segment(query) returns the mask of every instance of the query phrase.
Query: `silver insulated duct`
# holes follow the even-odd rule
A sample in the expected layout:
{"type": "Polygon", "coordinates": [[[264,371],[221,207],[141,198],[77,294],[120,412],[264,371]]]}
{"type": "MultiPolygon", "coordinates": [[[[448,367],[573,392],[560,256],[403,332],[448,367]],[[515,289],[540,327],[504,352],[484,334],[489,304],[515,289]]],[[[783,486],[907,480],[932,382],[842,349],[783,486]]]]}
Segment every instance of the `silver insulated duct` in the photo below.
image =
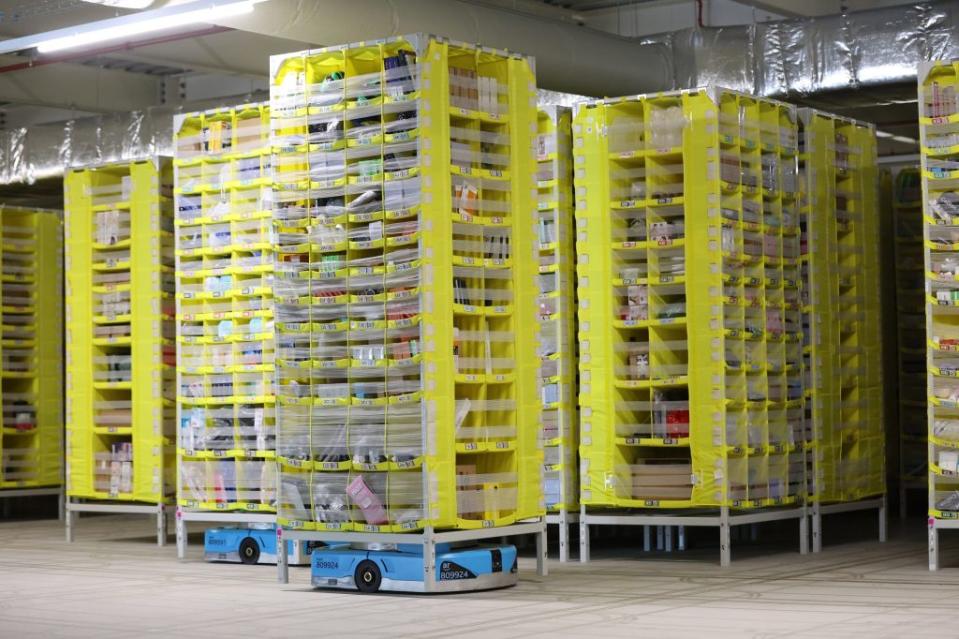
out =
{"type": "Polygon", "coordinates": [[[714,84],[764,96],[780,96],[915,81],[917,65],[922,61],[959,58],[959,1],[931,2],[807,19],[793,19],[733,27],[690,29],[644,38],[643,43],[668,47],[671,53],[674,88],[682,88],[714,84]]]}

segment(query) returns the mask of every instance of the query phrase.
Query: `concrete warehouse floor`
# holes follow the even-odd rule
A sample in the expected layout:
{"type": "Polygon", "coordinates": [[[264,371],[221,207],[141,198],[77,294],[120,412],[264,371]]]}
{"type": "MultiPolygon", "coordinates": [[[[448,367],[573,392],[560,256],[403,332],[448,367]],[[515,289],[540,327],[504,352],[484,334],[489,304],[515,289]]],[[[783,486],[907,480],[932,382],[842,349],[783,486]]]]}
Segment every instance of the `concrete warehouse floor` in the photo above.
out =
{"type": "Polygon", "coordinates": [[[293,569],[290,586],[277,585],[275,567],[203,563],[200,535],[192,535],[189,560],[177,562],[172,537],[167,548],[156,547],[152,517],[82,517],[74,545],[65,544],[63,525],[56,520],[0,521],[0,638],[95,637],[102,639],[155,635],[181,638],[333,636],[368,637],[653,637],[903,637],[942,637],[953,633],[959,590],[959,535],[944,534],[943,571],[928,573],[922,519],[912,518],[907,529],[893,522],[891,542],[881,545],[873,539],[874,520],[832,518],[827,531],[839,537],[855,532],[861,540],[829,544],[820,555],[802,557],[795,552],[795,531],[782,530],[782,540],[765,533],[756,544],[734,544],[733,567],[720,570],[716,547],[704,536],[701,546],[681,554],[643,556],[611,539],[597,541],[591,564],[549,562],[550,577],[536,578],[532,557],[522,558],[520,585],[508,590],[445,596],[368,595],[310,590],[307,569],[293,569]]]}

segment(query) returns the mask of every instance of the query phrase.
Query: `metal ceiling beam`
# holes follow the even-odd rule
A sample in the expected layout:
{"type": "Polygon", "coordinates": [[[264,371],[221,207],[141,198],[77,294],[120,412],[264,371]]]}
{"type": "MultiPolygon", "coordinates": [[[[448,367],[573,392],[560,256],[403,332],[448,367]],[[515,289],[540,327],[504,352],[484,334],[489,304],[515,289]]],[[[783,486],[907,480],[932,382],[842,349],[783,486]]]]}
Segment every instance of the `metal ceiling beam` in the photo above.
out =
{"type": "Polygon", "coordinates": [[[833,0],[806,0],[798,3],[793,0],[735,0],[740,4],[748,6],[759,10],[777,14],[787,18],[796,18],[823,15],[835,12],[836,4],[833,0]]]}
{"type": "Polygon", "coordinates": [[[907,4],[914,4],[909,0],[846,0],[842,3],[832,0],[804,0],[800,2],[793,0],[734,0],[738,3],[774,13],[787,17],[817,17],[831,15],[840,13],[840,4],[844,5],[847,12],[851,12],[876,9],[907,4]]]}

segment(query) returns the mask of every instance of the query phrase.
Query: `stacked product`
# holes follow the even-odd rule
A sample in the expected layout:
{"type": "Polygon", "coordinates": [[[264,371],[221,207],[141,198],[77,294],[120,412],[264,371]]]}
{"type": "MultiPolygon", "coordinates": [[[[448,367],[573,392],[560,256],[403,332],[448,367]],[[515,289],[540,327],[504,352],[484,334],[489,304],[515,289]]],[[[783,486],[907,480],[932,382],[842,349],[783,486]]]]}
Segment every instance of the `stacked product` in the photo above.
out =
{"type": "Polygon", "coordinates": [[[165,543],[165,505],[173,491],[174,391],[175,373],[173,247],[169,163],[158,161],[140,161],[70,171],[65,178],[67,345],[67,451],[68,535],[72,529],[73,513],[85,510],[150,513],[158,516],[158,541],[165,543]]]}
{"type": "Polygon", "coordinates": [[[62,356],[63,311],[62,306],[62,226],[60,212],[2,207],[0,211],[0,253],[2,260],[0,279],[2,326],[0,389],[2,393],[2,433],[0,437],[0,498],[9,495],[32,495],[61,492],[63,443],[62,356]]]}
{"type": "Polygon", "coordinates": [[[262,103],[176,116],[175,195],[178,384],[178,550],[185,552],[185,521],[235,521],[268,523],[275,520],[276,493],[273,304],[273,272],[271,160],[268,107],[262,103]]]}
{"type": "Polygon", "coordinates": [[[926,421],[927,407],[925,381],[926,355],[922,221],[921,174],[917,168],[902,169],[896,176],[893,191],[893,208],[895,231],[895,254],[898,352],[898,407],[900,447],[899,482],[901,515],[906,516],[909,491],[926,490],[928,473],[927,426],[926,421]]]}
{"type": "Polygon", "coordinates": [[[804,313],[807,433],[804,439],[809,442],[809,497],[812,507],[814,552],[821,548],[821,515],[859,509],[879,509],[880,538],[884,538],[885,513],[884,436],[882,416],[878,236],[879,211],[875,132],[874,126],[809,109],[801,109],[800,160],[802,199],[804,313]]]}
{"type": "Polygon", "coordinates": [[[803,521],[804,471],[802,395],[802,343],[796,165],[797,145],[796,113],[792,106],[720,89],[701,90],[606,100],[578,106],[574,121],[580,359],[581,560],[587,560],[589,524],[675,525],[678,520],[662,512],[712,507],[711,515],[689,518],[689,525],[718,526],[722,537],[722,563],[729,562],[729,524],[789,518],[803,521]],[[599,512],[600,507],[638,509],[639,514],[599,512]]]}
{"type": "Polygon", "coordinates": [[[273,130],[278,458],[281,468],[278,522],[285,528],[322,531],[405,532],[439,528],[494,528],[543,514],[538,383],[535,224],[533,73],[526,58],[427,36],[408,37],[276,56],[272,62],[271,116],[273,130]]]}
{"type": "Polygon", "coordinates": [[[938,62],[921,67],[919,74],[920,134],[921,138],[923,220],[926,306],[929,498],[929,562],[931,571],[939,568],[938,530],[959,528],[959,104],[956,99],[959,88],[959,65],[953,62],[938,62]]]}
{"type": "Polygon", "coordinates": [[[544,452],[544,497],[549,521],[559,524],[560,561],[568,559],[568,526],[578,508],[578,429],[576,407],[574,264],[572,181],[571,109],[560,106],[540,106],[538,117],[537,157],[539,272],[539,297],[542,417],[544,452]]]}

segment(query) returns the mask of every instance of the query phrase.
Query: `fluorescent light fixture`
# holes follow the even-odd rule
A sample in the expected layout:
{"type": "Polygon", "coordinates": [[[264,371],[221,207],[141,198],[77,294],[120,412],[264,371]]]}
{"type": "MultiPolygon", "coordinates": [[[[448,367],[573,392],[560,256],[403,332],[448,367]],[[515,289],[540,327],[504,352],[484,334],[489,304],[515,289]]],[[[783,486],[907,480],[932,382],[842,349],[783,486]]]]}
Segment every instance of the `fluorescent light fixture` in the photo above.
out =
{"type": "Polygon", "coordinates": [[[890,138],[895,141],[906,144],[918,145],[918,141],[915,139],[910,137],[898,135],[895,135],[890,138]]]}
{"type": "Polygon", "coordinates": [[[146,33],[173,29],[199,23],[215,22],[220,19],[252,13],[255,5],[269,0],[192,0],[180,4],[123,15],[118,17],[7,40],[0,41],[0,54],[16,52],[35,48],[41,53],[49,53],[74,48],[88,47],[105,41],[127,40],[146,33]]]}
{"type": "Polygon", "coordinates": [[[96,4],[125,9],[134,9],[138,10],[147,8],[154,3],[154,0],[81,0],[90,4],[96,4]]]}
{"type": "Polygon", "coordinates": [[[229,2],[219,2],[199,3],[207,6],[169,15],[146,17],[131,24],[103,27],[43,41],[37,44],[37,50],[41,53],[49,53],[71,48],[84,47],[106,41],[129,38],[146,33],[171,29],[182,26],[211,21],[222,18],[246,14],[252,12],[255,4],[253,0],[241,0],[229,2]]]}
{"type": "Polygon", "coordinates": [[[920,143],[915,139],[907,136],[897,135],[881,130],[877,130],[876,133],[877,138],[890,140],[904,144],[918,145],[920,143]]]}

